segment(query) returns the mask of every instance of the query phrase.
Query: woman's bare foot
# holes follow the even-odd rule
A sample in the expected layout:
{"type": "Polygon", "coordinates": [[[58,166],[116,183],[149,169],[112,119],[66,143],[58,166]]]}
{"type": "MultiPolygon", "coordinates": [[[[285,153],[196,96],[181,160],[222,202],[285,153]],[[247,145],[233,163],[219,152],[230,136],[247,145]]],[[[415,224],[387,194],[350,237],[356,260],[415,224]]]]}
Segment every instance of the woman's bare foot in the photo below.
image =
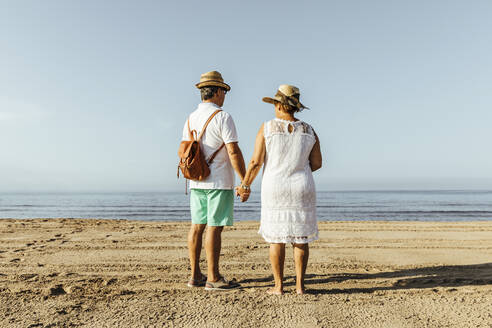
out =
{"type": "Polygon", "coordinates": [[[300,295],[306,294],[306,290],[303,288],[301,289],[296,289],[296,293],[300,295]]]}
{"type": "Polygon", "coordinates": [[[283,290],[280,290],[274,287],[272,288],[271,288],[267,290],[267,294],[272,295],[283,295],[283,290]]]}

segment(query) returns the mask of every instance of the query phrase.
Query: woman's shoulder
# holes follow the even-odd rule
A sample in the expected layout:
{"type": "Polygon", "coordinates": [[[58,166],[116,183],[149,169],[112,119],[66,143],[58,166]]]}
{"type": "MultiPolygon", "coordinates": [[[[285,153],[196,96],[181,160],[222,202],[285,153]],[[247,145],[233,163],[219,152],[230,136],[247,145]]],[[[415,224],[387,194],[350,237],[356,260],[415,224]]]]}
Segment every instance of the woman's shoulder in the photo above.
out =
{"type": "Polygon", "coordinates": [[[312,126],[308,123],[303,121],[299,121],[302,126],[303,130],[304,133],[314,135],[314,130],[312,126]]]}
{"type": "Polygon", "coordinates": [[[263,129],[265,137],[266,136],[268,136],[274,133],[280,133],[284,131],[283,124],[282,122],[275,118],[272,119],[267,121],[266,120],[263,124],[263,129]]]}

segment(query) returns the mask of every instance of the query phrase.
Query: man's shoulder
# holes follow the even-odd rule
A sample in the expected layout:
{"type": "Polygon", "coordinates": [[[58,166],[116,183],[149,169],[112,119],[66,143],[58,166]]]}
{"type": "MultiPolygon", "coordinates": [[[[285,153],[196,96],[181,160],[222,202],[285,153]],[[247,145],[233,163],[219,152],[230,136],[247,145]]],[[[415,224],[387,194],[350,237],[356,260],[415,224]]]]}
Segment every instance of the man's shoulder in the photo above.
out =
{"type": "Polygon", "coordinates": [[[215,116],[210,123],[212,127],[213,126],[218,124],[219,125],[227,124],[230,125],[231,123],[234,124],[234,122],[231,114],[222,108],[215,106],[199,106],[196,110],[192,112],[189,116],[192,122],[200,121],[204,121],[212,115],[216,110],[221,110],[215,116]]]}
{"type": "Polygon", "coordinates": [[[200,120],[210,116],[214,111],[213,109],[204,107],[199,107],[192,112],[191,112],[189,116],[192,120],[196,120],[196,119],[200,120]]]}
{"type": "Polygon", "coordinates": [[[220,119],[225,120],[233,120],[233,118],[231,114],[225,110],[223,109],[221,109],[221,113],[220,111],[217,115],[220,119]]]}
{"type": "Polygon", "coordinates": [[[207,111],[202,111],[196,114],[197,115],[202,116],[204,119],[209,117],[217,110],[221,110],[215,116],[211,123],[215,121],[215,123],[223,123],[233,121],[232,115],[228,112],[221,108],[217,107],[216,108],[212,108],[205,110],[207,111]]]}

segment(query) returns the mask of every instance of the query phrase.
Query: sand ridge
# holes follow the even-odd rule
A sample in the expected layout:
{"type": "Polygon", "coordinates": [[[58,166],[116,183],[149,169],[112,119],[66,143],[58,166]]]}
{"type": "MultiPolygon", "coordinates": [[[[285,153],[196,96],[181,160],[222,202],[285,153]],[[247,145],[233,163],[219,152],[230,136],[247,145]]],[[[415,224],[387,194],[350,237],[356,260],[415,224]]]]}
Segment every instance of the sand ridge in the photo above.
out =
{"type": "MultiPolygon", "coordinates": [[[[265,290],[273,284],[268,258],[268,246],[257,234],[258,222],[250,221],[239,222],[224,231],[221,264],[222,273],[229,278],[236,278],[242,285],[241,289],[219,293],[185,287],[189,272],[186,243],[187,222],[156,222],[86,219],[51,219],[17,220],[2,219],[0,223],[0,327],[299,327],[492,327],[492,221],[470,222],[319,222],[320,240],[312,243],[306,284],[310,294],[303,296],[295,295],[295,282],[291,246],[287,248],[286,270],[286,296],[267,296],[265,290]]],[[[204,251],[201,266],[205,270],[204,251]]]]}

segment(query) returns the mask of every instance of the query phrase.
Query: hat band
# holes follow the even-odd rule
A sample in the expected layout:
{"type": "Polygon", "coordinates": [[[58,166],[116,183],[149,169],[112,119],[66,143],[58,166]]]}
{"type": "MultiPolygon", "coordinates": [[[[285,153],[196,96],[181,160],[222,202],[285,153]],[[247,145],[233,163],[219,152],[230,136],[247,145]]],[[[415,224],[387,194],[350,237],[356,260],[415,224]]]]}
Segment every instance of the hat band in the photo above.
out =
{"type": "Polygon", "coordinates": [[[224,83],[222,79],[222,81],[220,80],[205,80],[198,82],[200,83],[211,82],[224,83]]]}
{"type": "Polygon", "coordinates": [[[275,98],[279,98],[282,100],[279,100],[281,103],[290,105],[300,109],[307,108],[301,104],[298,98],[299,96],[300,95],[296,94],[292,96],[288,96],[283,93],[279,90],[278,90],[275,96],[275,98]]]}

